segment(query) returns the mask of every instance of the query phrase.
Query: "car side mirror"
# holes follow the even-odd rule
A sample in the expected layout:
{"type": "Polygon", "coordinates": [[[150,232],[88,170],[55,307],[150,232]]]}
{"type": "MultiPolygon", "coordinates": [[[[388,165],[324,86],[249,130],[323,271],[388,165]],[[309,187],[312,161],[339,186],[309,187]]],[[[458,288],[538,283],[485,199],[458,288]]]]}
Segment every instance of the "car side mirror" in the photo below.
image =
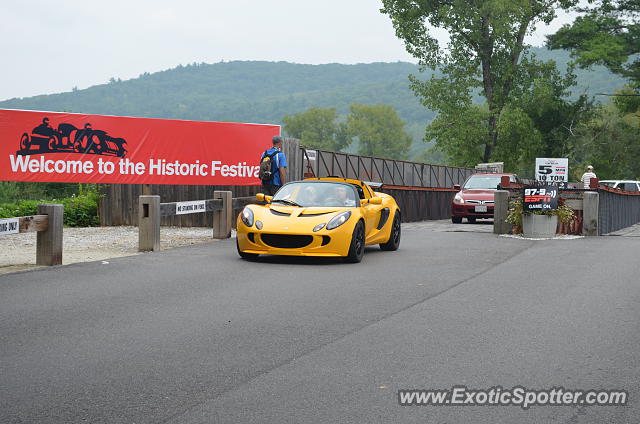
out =
{"type": "Polygon", "coordinates": [[[369,203],[375,205],[381,205],[382,203],[382,198],[380,197],[372,197],[369,199],[369,203]]]}
{"type": "Polygon", "coordinates": [[[273,197],[274,196],[269,196],[262,193],[258,193],[257,195],[256,193],[256,199],[261,202],[263,202],[270,203],[273,197]]]}
{"type": "Polygon", "coordinates": [[[456,190],[460,190],[461,189],[461,185],[457,184],[456,184],[452,187],[456,190]]]}

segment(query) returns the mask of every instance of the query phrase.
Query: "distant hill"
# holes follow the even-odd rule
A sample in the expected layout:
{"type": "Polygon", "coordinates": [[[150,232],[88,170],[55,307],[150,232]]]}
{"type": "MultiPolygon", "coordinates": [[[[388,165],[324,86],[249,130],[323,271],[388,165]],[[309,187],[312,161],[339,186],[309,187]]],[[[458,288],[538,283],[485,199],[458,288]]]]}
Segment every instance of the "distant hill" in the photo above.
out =
{"type": "MultiPolygon", "coordinates": [[[[112,79],[109,83],[71,92],[0,101],[0,108],[23,109],[193,120],[246,122],[280,124],[284,115],[300,112],[312,107],[336,107],[340,113],[345,114],[352,102],[368,104],[389,104],[396,108],[414,139],[412,157],[424,150],[426,146],[420,141],[425,127],[435,114],[423,107],[409,89],[407,75],[419,73],[416,65],[403,62],[348,65],[338,64],[310,65],[281,62],[237,61],[211,64],[193,64],[151,74],[145,73],[134,79],[124,81],[112,79]]],[[[574,89],[574,93],[588,93],[611,92],[625,83],[602,67],[589,71],[578,71],[579,86],[574,89]]],[[[564,68],[568,60],[568,52],[533,49],[540,58],[556,60],[560,68],[564,68]]]]}

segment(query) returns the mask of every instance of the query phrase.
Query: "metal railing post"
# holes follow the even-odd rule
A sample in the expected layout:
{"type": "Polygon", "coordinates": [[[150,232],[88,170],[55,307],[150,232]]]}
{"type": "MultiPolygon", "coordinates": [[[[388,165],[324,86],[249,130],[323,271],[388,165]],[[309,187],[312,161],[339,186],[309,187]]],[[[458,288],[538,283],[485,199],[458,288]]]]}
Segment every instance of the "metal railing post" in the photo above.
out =
{"type": "Polygon", "coordinates": [[[139,252],[150,251],[160,251],[160,196],[156,195],[141,195],[139,199],[138,227],[139,229],[139,252]]]}
{"type": "Polygon", "coordinates": [[[46,230],[37,232],[36,260],[36,264],[49,266],[62,264],[63,242],[63,221],[64,207],[60,204],[38,204],[38,215],[48,215],[48,222],[46,230]]]}

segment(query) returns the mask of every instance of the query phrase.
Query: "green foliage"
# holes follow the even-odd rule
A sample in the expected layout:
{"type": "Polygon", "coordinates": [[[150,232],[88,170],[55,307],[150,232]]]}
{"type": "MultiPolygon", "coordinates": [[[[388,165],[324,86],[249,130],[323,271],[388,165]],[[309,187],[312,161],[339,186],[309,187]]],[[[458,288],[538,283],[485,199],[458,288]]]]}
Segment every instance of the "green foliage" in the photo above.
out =
{"type": "Polygon", "coordinates": [[[339,117],[335,107],[326,109],[316,108],[311,108],[304,112],[292,115],[283,116],[284,130],[287,135],[300,139],[303,146],[334,151],[340,151],[349,145],[349,141],[346,132],[346,127],[344,124],[337,122],[339,117]]]}
{"type": "Polygon", "coordinates": [[[422,69],[441,69],[442,77],[431,76],[426,82],[412,75],[412,89],[421,99],[423,105],[451,117],[458,116],[468,111],[472,104],[474,90],[481,89],[480,93],[486,100],[488,112],[483,139],[471,141],[470,153],[474,153],[480,140],[482,162],[499,159],[493,154],[500,144],[498,123],[505,108],[517,98],[519,92],[526,91],[533,83],[532,75],[539,73],[543,65],[533,60],[521,60],[528,47],[524,43],[524,37],[540,23],[548,24],[553,20],[557,9],[566,9],[575,4],[577,0],[538,1],[511,1],[497,0],[478,2],[471,2],[464,0],[430,0],[419,2],[411,0],[383,0],[383,12],[390,16],[398,37],[404,41],[407,51],[417,58],[422,69]],[[441,45],[432,32],[434,28],[446,30],[451,39],[446,47],[441,45]]]}
{"type": "Polygon", "coordinates": [[[359,144],[358,153],[362,155],[399,159],[405,159],[411,145],[411,138],[404,129],[405,124],[400,118],[395,110],[390,105],[376,105],[372,106],[354,103],[350,107],[350,112],[347,118],[346,130],[349,137],[357,137],[359,144]]]}
{"type": "MultiPolygon", "coordinates": [[[[94,184],[89,187],[85,187],[81,194],[59,199],[51,199],[50,202],[55,203],[60,203],[64,205],[64,225],[74,227],[99,226],[98,208],[98,204],[100,196],[94,184]]],[[[18,201],[6,203],[0,203],[0,218],[4,218],[33,215],[37,214],[37,205],[44,202],[44,200],[18,200],[18,201]]]]}
{"type": "Polygon", "coordinates": [[[42,201],[32,200],[22,200],[12,203],[4,203],[0,204],[0,218],[6,218],[22,216],[26,216],[35,215],[37,212],[37,205],[42,201]]]}
{"type": "Polygon", "coordinates": [[[640,0],[598,0],[589,2],[589,6],[576,9],[583,14],[572,23],[564,25],[554,34],[548,37],[548,46],[553,49],[571,49],[571,54],[579,66],[586,68],[596,64],[603,65],[613,72],[628,78],[633,82],[640,83],[640,23],[640,0]]]}
{"type": "Polygon", "coordinates": [[[77,196],[61,199],[61,203],[64,205],[64,224],[73,227],[81,227],[100,226],[100,221],[98,215],[98,204],[100,196],[96,190],[91,190],[77,196]]]}
{"type": "MultiPolygon", "coordinates": [[[[349,65],[334,64],[318,65],[250,61],[187,65],[156,73],[144,73],[137,78],[64,93],[1,101],[0,108],[61,111],[96,114],[213,121],[254,122],[282,124],[282,116],[296,114],[312,108],[336,108],[340,122],[344,122],[351,103],[391,105],[406,124],[406,131],[414,138],[408,156],[436,164],[448,160],[444,152],[432,148],[432,139],[426,144],[422,142],[425,126],[435,118],[436,113],[422,106],[412,91],[406,75],[419,72],[419,66],[409,63],[380,63],[349,65]]],[[[577,70],[577,93],[612,92],[623,84],[623,79],[612,75],[605,68],[596,66],[588,71],[577,70]]],[[[570,56],[567,51],[532,48],[532,52],[545,61],[554,60],[560,69],[565,69],[570,56]]],[[[481,102],[480,89],[476,88],[470,92],[474,103],[481,102]]],[[[421,77],[442,76],[440,71],[427,71],[421,77]]],[[[60,193],[54,197],[69,196],[73,193],[60,193]]],[[[34,198],[51,197],[47,193],[34,198]]],[[[569,99],[575,99],[575,94],[569,94],[569,99]]]]}
{"type": "Polygon", "coordinates": [[[599,106],[591,119],[578,126],[575,130],[575,134],[571,156],[579,165],[573,168],[577,171],[574,175],[574,179],[579,179],[582,171],[589,164],[595,166],[595,171],[600,179],[640,179],[640,113],[627,113],[626,109],[620,110],[614,102],[613,104],[599,106]]]}

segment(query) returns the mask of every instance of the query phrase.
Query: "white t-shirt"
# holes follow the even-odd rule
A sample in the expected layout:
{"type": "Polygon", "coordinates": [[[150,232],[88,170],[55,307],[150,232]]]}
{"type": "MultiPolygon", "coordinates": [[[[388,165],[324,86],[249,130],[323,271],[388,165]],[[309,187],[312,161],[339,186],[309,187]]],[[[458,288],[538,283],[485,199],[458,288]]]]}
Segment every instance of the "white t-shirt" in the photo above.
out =
{"type": "Polygon", "coordinates": [[[583,183],[585,189],[590,188],[590,179],[593,178],[597,178],[595,173],[591,172],[588,172],[584,173],[581,179],[581,180],[583,183]]]}

